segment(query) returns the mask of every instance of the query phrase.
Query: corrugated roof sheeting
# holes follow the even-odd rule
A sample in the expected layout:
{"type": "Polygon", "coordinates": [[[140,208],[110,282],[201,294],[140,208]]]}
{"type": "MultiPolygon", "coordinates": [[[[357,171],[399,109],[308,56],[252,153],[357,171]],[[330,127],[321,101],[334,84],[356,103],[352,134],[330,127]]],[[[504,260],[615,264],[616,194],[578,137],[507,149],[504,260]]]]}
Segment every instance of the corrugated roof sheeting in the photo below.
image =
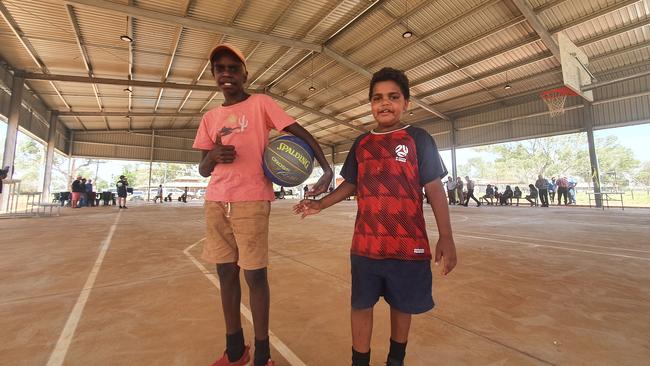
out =
{"type": "Polygon", "coordinates": [[[285,1],[285,5],[289,5],[280,17],[278,23],[270,34],[277,36],[296,39],[302,39],[307,32],[330,12],[334,5],[330,2],[318,0],[304,0],[295,2],[285,1]]]}
{"type": "Polygon", "coordinates": [[[481,123],[475,122],[472,124],[477,127],[466,129],[461,129],[456,132],[457,147],[468,147],[486,144],[516,140],[538,136],[548,136],[548,135],[574,132],[580,130],[582,122],[583,114],[582,108],[568,111],[563,115],[550,120],[547,114],[511,121],[504,121],[500,123],[494,123],[494,121],[485,122],[493,124],[482,126],[477,126],[481,123]]]}
{"type": "Polygon", "coordinates": [[[201,158],[201,153],[197,151],[187,152],[182,151],[164,150],[154,150],[154,161],[169,162],[194,163],[195,164],[199,163],[201,158]]]}
{"type": "Polygon", "coordinates": [[[200,20],[214,22],[222,24],[227,24],[237,12],[241,5],[246,0],[219,1],[209,0],[193,0],[188,12],[188,16],[200,20]]]}
{"type": "Polygon", "coordinates": [[[74,36],[74,32],[69,24],[67,12],[64,5],[60,1],[46,0],[4,0],[3,3],[15,19],[20,19],[17,22],[24,33],[28,35],[41,35],[46,34],[51,37],[68,39],[70,36],[74,36]],[[66,21],[62,27],[61,21],[57,21],[53,19],[60,19],[66,21]]]}
{"type": "Polygon", "coordinates": [[[311,32],[304,37],[304,41],[315,43],[323,43],[338,30],[369,5],[367,1],[359,0],[340,0],[333,9],[330,10],[326,17],[319,20],[312,28],[311,32]]]}
{"type": "Polygon", "coordinates": [[[181,16],[185,16],[185,7],[188,0],[137,0],[137,5],[142,8],[159,12],[167,13],[176,15],[181,16]]]}
{"type": "Polygon", "coordinates": [[[593,106],[594,124],[595,127],[605,127],[620,126],[644,123],[650,123],[650,93],[633,98],[614,101],[608,103],[598,104],[593,106]]]}
{"type": "Polygon", "coordinates": [[[540,20],[548,30],[558,28],[565,24],[569,23],[587,14],[591,14],[600,10],[611,4],[617,2],[610,0],[590,0],[586,1],[566,1],[537,15],[540,20]]]}
{"type": "Polygon", "coordinates": [[[99,143],[86,143],[79,141],[74,141],[72,145],[72,155],[76,156],[95,157],[99,158],[116,159],[139,160],[149,160],[150,154],[150,150],[148,147],[144,148],[138,147],[129,147],[99,143]]]}
{"type": "Polygon", "coordinates": [[[380,6],[376,6],[365,14],[363,21],[356,22],[347,28],[345,32],[340,33],[327,45],[340,54],[345,54],[350,50],[360,46],[366,43],[376,35],[384,32],[384,27],[393,20],[388,13],[380,9],[380,6]]]}
{"type": "Polygon", "coordinates": [[[271,25],[283,12],[286,6],[287,2],[286,0],[249,0],[233,24],[243,29],[254,31],[264,32],[270,23],[271,25]]]}

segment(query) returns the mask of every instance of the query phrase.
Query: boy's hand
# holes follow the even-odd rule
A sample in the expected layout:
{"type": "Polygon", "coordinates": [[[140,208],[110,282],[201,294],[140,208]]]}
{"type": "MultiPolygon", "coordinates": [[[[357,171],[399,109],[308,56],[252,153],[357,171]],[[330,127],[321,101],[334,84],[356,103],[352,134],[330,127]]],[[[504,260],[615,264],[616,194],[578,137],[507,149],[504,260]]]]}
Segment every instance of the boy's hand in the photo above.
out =
{"type": "Polygon", "coordinates": [[[314,186],[307,192],[307,196],[318,196],[319,194],[326,193],[332,181],[333,173],[331,169],[326,170],[314,186]]]}
{"type": "Polygon", "coordinates": [[[293,207],[294,214],[301,214],[302,218],[305,218],[306,216],[313,215],[319,213],[322,209],[322,204],[321,200],[313,200],[305,199],[293,207]]]}
{"type": "Polygon", "coordinates": [[[435,251],[435,263],[437,266],[442,258],[443,260],[443,267],[441,273],[443,275],[447,275],[453,270],[457,263],[456,250],[453,238],[449,237],[440,237],[437,243],[435,251]]]}
{"type": "Polygon", "coordinates": [[[221,135],[217,135],[215,143],[215,147],[209,152],[211,159],[217,163],[232,163],[236,157],[236,153],[234,145],[223,145],[221,139],[221,135]]]}

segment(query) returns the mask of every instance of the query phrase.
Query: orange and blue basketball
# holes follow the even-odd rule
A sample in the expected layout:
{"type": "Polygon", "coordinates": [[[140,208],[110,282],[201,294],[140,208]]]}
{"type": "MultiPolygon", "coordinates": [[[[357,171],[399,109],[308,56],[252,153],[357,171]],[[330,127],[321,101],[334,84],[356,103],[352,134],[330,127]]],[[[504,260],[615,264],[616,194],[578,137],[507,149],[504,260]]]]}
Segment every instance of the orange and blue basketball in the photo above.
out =
{"type": "Polygon", "coordinates": [[[299,185],[305,181],[312,174],[313,167],[314,153],[310,146],[300,138],[292,135],[285,135],[274,139],[269,142],[264,152],[263,159],[263,169],[266,176],[275,184],[285,187],[291,187],[299,185]]]}

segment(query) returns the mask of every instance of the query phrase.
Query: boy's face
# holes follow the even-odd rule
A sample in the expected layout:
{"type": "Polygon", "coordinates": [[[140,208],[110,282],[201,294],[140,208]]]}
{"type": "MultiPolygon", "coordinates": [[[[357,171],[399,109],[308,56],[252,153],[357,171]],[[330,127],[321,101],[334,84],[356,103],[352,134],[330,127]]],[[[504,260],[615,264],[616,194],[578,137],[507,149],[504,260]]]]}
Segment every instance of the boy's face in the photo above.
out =
{"type": "Polygon", "coordinates": [[[214,78],[220,90],[225,94],[230,94],[230,95],[239,93],[243,90],[243,86],[247,79],[247,73],[244,66],[238,58],[228,53],[224,53],[217,56],[212,65],[214,78]]]}
{"type": "Polygon", "coordinates": [[[407,110],[409,102],[404,97],[398,84],[393,81],[383,81],[375,83],[371,98],[371,108],[374,119],[375,119],[380,127],[387,128],[394,126],[400,122],[402,114],[407,110]]]}

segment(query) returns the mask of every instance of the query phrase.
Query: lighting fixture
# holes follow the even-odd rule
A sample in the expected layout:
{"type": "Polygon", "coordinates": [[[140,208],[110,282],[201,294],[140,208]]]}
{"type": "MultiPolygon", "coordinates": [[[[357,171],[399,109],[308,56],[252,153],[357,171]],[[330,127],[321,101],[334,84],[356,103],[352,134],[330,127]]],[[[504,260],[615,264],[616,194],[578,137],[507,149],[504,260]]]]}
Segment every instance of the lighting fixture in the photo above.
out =
{"type": "Polygon", "coordinates": [[[504,90],[508,90],[511,89],[511,86],[508,81],[507,71],[506,69],[505,75],[506,83],[504,87],[504,90]]]}
{"type": "Polygon", "coordinates": [[[413,110],[412,112],[411,110],[409,113],[409,116],[413,116],[414,114],[413,110]]]}
{"type": "Polygon", "coordinates": [[[314,63],[314,54],[312,51],[311,64],[310,83],[311,83],[310,87],[307,89],[311,92],[314,92],[316,89],[313,84],[314,63]]]}
{"type": "Polygon", "coordinates": [[[404,16],[405,26],[407,29],[402,35],[403,38],[407,39],[412,37],[414,35],[413,34],[409,29],[407,16],[408,14],[408,0],[405,0],[405,12],[404,16]]]}
{"type": "Polygon", "coordinates": [[[129,33],[129,28],[128,30],[129,24],[129,18],[127,15],[126,22],[126,26],[125,33],[119,37],[120,40],[125,42],[129,42],[129,43],[133,42],[133,39],[128,35],[129,33]]]}
{"type": "Polygon", "coordinates": [[[125,88],[124,87],[123,91],[128,93],[132,93],[132,89],[129,87],[125,88]]]}

